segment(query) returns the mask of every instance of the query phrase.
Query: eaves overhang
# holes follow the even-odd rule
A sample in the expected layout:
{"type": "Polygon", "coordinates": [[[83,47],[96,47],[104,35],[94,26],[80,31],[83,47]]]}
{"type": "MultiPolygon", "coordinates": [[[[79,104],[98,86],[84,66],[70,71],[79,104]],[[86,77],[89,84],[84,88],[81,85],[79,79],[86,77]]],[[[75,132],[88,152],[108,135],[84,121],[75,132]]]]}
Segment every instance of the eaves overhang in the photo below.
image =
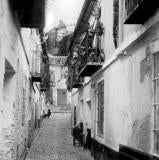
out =
{"type": "Polygon", "coordinates": [[[16,13],[17,17],[21,27],[32,28],[44,28],[45,24],[45,16],[46,0],[9,0],[10,2],[10,6],[13,12],[16,13]]]}

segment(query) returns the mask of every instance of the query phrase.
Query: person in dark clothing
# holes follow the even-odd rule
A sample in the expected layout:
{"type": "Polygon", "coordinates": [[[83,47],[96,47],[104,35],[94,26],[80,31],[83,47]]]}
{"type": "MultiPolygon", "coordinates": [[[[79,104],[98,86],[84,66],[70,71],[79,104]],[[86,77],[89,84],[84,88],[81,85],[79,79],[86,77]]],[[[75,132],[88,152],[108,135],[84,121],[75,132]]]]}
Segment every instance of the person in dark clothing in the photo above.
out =
{"type": "Polygon", "coordinates": [[[83,147],[83,149],[89,149],[90,151],[91,147],[91,129],[87,129],[86,141],[83,147]]]}
{"type": "Polygon", "coordinates": [[[80,134],[81,132],[79,126],[74,126],[73,129],[73,145],[75,145],[75,143],[77,140],[80,146],[80,134]]]}
{"type": "Polygon", "coordinates": [[[75,126],[73,129],[73,137],[78,138],[79,138],[80,130],[78,126],[75,126]]]}
{"type": "Polygon", "coordinates": [[[52,110],[48,109],[47,115],[48,119],[51,115],[51,111],[52,110]]]}

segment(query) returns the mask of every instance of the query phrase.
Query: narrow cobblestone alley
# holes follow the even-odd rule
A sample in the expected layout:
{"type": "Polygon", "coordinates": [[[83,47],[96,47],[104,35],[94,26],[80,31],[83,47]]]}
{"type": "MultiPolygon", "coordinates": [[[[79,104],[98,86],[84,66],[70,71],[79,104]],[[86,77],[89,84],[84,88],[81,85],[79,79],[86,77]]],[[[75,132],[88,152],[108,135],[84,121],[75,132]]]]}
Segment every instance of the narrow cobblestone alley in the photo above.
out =
{"type": "Polygon", "coordinates": [[[74,147],[72,144],[71,127],[70,123],[71,115],[70,113],[53,113],[49,119],[48,118],[44,119],[41,129],[40,129],[38,134],[34,140],[31,148],[27,155],[26,160],[94,160],[91,156],[89,151],[83,151],[82,147],[76,146],[74,147]]]}

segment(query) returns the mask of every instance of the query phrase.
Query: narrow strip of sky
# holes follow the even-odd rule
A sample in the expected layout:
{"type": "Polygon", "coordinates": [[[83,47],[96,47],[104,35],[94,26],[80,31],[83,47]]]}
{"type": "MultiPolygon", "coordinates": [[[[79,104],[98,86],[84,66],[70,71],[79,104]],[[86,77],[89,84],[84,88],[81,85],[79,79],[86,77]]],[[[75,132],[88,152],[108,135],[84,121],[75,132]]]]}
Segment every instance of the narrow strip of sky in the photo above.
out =
{"type": "Polygon", "coordinates": [[[57,26],[60,19],[62,19],[66,25],[77,23],[76,22],[79,16],[80,12],[81,11],[84,0],[48,0],[48,2],[46,10],[46,25],[45,30],[48,31],[52,29],[53,27],[57,26]]]}

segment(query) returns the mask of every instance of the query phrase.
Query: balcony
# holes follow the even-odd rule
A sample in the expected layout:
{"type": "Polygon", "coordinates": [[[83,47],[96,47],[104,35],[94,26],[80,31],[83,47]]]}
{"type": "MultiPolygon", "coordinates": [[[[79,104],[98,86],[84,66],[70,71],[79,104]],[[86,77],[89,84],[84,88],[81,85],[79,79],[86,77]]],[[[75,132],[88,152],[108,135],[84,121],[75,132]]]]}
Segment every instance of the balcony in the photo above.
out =
{"type": "Polygon", "coordinates": [[[40,90],[43,91],[48,91],[50,87],[50,81],[49,66],[49,61],[48,56],[44,55],[42,56],[41,71],[41,77],[42,79],[40,85],[40,90]]]}
{"type": "Polygon", "coordinates": [[[41,82],[41,74],[39,73],[32,73],[31,71],[31,76],[32,82],[41,82]]]}
{"type": "Polygon", "coordinates": [[[104,28],[103,23],[102,23],[99,21],[98,21],[96,26],[95,29],[91,29],[90,27],[89,32],[92,33],[93,33],[93,36],[95,34],[100,36],[104,34],[104,28]]]}
{"type": "Polygon", "coordinates": [[[50,87],[50,76],[48,70],[44,69],[42,72],[42,79],[40,85],[40,90],[43,91],[48,91],[50,87]]]}
{"type": "Polygon", "coordinates": [[[125,18],[126,16],[125,24],[142,24],[148,20],[155,12],[159,6],[159,1],[157,0],[153,0],[153,2],[146,0],[125,0],[125,14],[126,12],[125,18]]]}
{"type": "Polygon", "coordinates": [[[73,79],[72,88],[79,88],[83,86],[84,78],[82,77],[74,77],[73,79]]]}
{"type": "Polygon", "coordinates": [[[41,52],[37,51],[33,51],[32,54],[33,57],[32,60],[31,73],[30,71],[32,81],[35,82],[41,82],[41,74],[40,70],[41,60],[41,52]]]}
{"type": "Polygon", "coordinates": [[[40,83],[40,90],[46,92],[44,91],[48,91],[50,87],[50,85],[49,80],[47,80],[46,78],[42,80],[42,83],[40,83]]]}
{"type": "Polygon", "coordinates": [[[91,76],[98,70],[102,67],[104,60],[104,52],[101,50],[95,48],[91,48],[93,49],[90,49],[82,55],[81,62],[81,68],[80,72],[78,76],[84,77],[85,76],[91,76]]]}

